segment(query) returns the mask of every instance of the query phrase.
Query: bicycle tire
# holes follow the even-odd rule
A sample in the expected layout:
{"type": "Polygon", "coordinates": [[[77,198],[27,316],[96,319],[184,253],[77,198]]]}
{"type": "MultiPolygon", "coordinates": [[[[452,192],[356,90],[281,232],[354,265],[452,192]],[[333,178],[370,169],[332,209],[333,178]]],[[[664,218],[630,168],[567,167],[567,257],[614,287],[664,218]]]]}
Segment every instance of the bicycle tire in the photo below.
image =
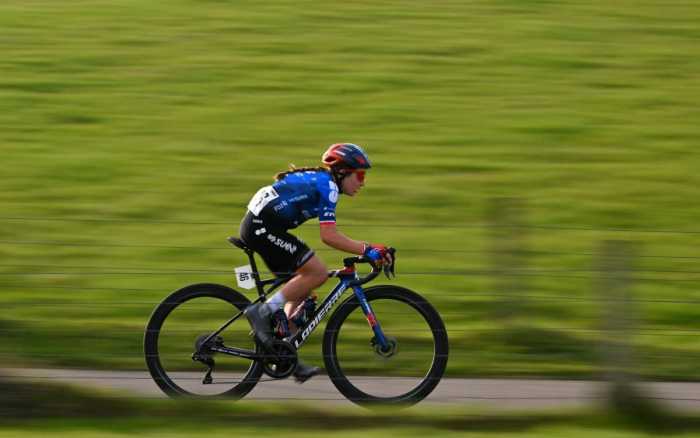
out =
{"type": "MultiPolygon", "coordinates": [[[[172,312],[180,306],[197,298],[212,298],[225,301],[232,305],[237,311],[242,311],[251,303],[244,295],[226,286],[215,284],[202,283],[187,286],[174,292],[156,307],[151,316],[147,325],[144,337],[144,350],[147,367],[154,381],[163,392],[171,397],[180,397],[184,396],[205,398],[211,397],[189,391],[176,383],[170,373],[163,366],[159,349],[159,339],[164,322],[172,312]]],[[[257,361],[251,361],[250,365],[240,382],[225,392],[216,394],[215,397],[221,397],[237,399],[241,398],[251,391],[258,382],[263,370],[262,365],[257,361]]],[[[251,326],[244,319],[247,329],[251,326]]],[[[219,327],[211,327],[213,331],[219,327]]],[[[213,321],[214,324],[222,321],[213,321]]],[[[236,314],[231,312],[231,316],[236,314]]]]}
{"type": "MultiPolygon", "coordinates": [[[[349,400],[361,406],[384,405],[400,405],[409,406],[419,402],[429,395],[438,384],[444,373],[447,363],[449,350],[447,333],[443,322],[438,312],[420,295],[408,289],[396,286],[383,285],[369,288],[364,291],[366,297],[370,304],[380,302],[377,300],[386,300],[389,305],[393,303],[407,305],[423,318],[429,327],[432,334],[434,346],[430,368],[415,387],[401,394],[389,396],[379,396],[371,394],[354,384],[353,379],[346,374],[338,357],[337,342],[343,326],[349,316],[360,309],[360,302],[354,295],[343,302],[332,315],[325,330],[323,342],[323,355],[327,372],[334,386],[349,400]]],[[[381,325],[382,314],[377,312],[376,316],[381,325]]],[[[365,323],[365,329],[372,335],[372,331],[365,323]]]]}

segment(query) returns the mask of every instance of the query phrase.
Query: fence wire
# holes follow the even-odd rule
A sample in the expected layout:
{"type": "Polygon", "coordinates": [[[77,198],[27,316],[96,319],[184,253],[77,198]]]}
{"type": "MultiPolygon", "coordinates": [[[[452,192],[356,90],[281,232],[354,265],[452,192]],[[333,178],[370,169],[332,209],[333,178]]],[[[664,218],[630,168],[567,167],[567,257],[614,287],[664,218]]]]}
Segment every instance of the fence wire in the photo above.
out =
{"type": "MultiPolygon", "coordinates": [[[[53,246],[66,247],[111,248],[143,248],[166,249],[177,249],[197,251],[224,251],[229,252],[233,249],[230,245],[210,246],[193,246],[171,245],[128,243],[107,243],[85,242],[57,241],[15,240],[0,240],[0,244],[15,245],[53,246]]],[[[401,253],[450,254],[490,255],[504,253],[501,251],[490,249],[478,250],[456,249],[416,248],[402,248],[401,253]]],[[[555,256],[578,257],[595,257],[599,254],[588,252],[575,252],[528,250],[520,250],[521,254],[527,256],[555,256]]],[[[638,258],[684,260],[700,260],[700,256],[657,255],[649,254],[639,254],[638,258]]],[[[322,247],[313,250],[316,252],[338,252],[336,249],[322,247]]]]}
{"type": "MultiPolygon", "coordinates": [[[[382,229],[386,228],[415,229],[490,229],[494,228],[522,230],[584,231],[597,232],[659,234],[700,235],[700,230],[660,229],[627,228],[621,227],[597,227],[541,225],[536,224],[520,225],[498,225],[487,223],[475,223],[471,224],[461,223],[440,223],[439,227],[430,223],[396,223],[392,221],[390,224],[372,223],[342,223],[342,227],[361,228],[373,228],[382,229]]],[[[0,221],[34,221],[57,222],[91,222],[155,224],[192,225],[220,225],[237,227],[238,223],[234,221],[190,220],[168,220],[101,217],[60,217],[0,216],[0,221]]],[[[244,204],[239,204],[242,209],[244,204]]]]}

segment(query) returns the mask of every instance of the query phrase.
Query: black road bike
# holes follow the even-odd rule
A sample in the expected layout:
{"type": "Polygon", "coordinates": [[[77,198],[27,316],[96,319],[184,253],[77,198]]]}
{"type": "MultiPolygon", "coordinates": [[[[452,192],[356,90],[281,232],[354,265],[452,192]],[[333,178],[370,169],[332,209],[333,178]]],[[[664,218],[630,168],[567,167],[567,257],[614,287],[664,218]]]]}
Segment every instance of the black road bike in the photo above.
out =
{"type": "MultiPolygon", "coordinates": [[[[435,308],[419,294],[399,286],[381,285],[364,289],[362,285],[375,279],[383,270],[362,256],[344,258],[344,269],[329,272],[329,276],[338,278],[339,282],[294,334],[285,338],[277,338],[266,349],[251,336],[251,326],[242,313],[252,302],[236,290],[220,284],[194,284],[175,291],[156,307],[147,325],[144,342],[146,364],[155,383],[169,396],[224,397],[239,399],[249,393],[265,374],[273,379],[286,378],[293,373],[297,364],[297,352],[349,288],[354,292],[335,309],[326,326],[322,342],[323,361],[330,380],[345,397],[358,405],[389,404],[412,405],[426,398],[438,384],[445,370],[448,358],[448,337],[442,320],[435,308]],[[365,276],[359,276],[355,264],[370,263],[373,269],[365,276]]],[[[263,301],[270,292],[291,279],[293,275],[264,280],[260,279],[253,252],[239,239],[232,237],[228,240],[247,254],[258,294],[256,302],[263,301]]],[[[383,267],[388,278],[393,276],[394,264],[383,267]]]]}

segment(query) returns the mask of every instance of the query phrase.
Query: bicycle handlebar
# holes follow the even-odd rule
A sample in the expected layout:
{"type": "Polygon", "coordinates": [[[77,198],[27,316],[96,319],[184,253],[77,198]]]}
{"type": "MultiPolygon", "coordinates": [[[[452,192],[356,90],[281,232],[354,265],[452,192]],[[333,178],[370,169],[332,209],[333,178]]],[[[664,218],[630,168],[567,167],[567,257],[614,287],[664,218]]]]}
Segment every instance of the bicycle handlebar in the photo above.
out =
{"type": "MultiPolygon", "coordinates": [[[[356,256],[343,259],[344,265],[347,268],[352,267],[356,264],[363,263],[369,263],[372,267],[372,271],[367,275],[354,280],[349,283],[350,286],[357,285],[361,285],[369,282],[375,279],[382,271],[382,265],[377,265],[370,259],[364,256],[356,256]]],[[[383,268],[385,275],[389,278],[395,277],[395,260],[396,248],[388,248],[387,252],[392,255],[392,262],[389,264],[384,264],[383,268]]]]}

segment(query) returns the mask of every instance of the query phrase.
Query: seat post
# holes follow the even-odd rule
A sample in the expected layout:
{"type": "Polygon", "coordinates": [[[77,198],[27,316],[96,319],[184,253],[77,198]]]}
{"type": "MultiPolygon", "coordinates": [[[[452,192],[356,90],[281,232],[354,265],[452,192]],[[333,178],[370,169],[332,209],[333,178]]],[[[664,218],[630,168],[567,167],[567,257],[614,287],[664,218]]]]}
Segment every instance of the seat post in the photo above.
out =
{"type": "Polygon", "coordinates": [[[247,246],[242,240],[236,237],[231,236],[227,240],[233,245],[243,250],[247,254],[252,271],[252,275],[255,282],[256,286],[259,296],[264,297],[265,295],[262,282],[258,270],[257,265],[255,261],[254,255],[254,251],[247,246]]]}
{"type": "Polygon", "coordinates": [[[259,274],[255,260],[254,253],[251,249],[245,249],[245,251],[248,256],[249,260],[252,270],[252,274],[256,284],[256,286],[259,296],[265,296],[264,291],[259,274]]]}

